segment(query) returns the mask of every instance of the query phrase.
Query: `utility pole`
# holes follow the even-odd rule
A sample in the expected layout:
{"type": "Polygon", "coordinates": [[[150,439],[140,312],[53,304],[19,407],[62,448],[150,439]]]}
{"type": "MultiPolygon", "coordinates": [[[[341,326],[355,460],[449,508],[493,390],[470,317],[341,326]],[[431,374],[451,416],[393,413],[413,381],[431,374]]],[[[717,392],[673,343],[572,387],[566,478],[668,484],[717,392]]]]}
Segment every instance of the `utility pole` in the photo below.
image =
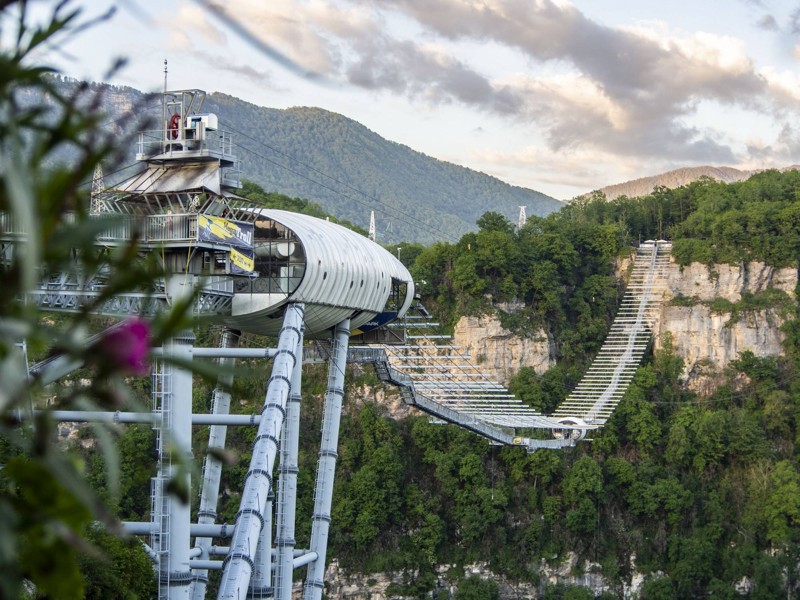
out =
{"type": "Polygon", "coordinates": [[[527,219],[526,214],[526,206],[519,206],[520,212],[519,210],[518,223],[518,231],[520,231],[526,223],[527,219]]]}

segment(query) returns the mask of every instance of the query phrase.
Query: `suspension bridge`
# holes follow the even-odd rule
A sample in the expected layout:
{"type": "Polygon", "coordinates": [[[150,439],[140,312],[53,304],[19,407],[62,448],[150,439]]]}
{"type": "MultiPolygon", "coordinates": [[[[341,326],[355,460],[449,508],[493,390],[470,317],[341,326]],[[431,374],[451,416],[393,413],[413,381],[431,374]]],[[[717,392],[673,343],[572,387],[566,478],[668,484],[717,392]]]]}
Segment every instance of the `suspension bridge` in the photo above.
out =
{"type": "MultiPolygon", "coordinates": [[[[328,221],[285,211],[258,208],[235,193],[240,186],[240,168],[231,135],[220,129],[215,115],[202,112],[204,91],[182,90],[163,93],[161,129],[140,134],[137,156],[144,166],[140,173],[110,189],[97,184],[92,192],[90,215],[116,215],[115,225],[98,237],[98,244],[111,248],[138,236],[141,251],[157,255],[166,274],[152,289],[105,298],[107,266],[89,274],[77,268],[46,274],[25,299],[45,311],[75,312],[91,305],[96,313],[116,317],[157,315],[179,299],[191,300],[193,315],[224,325],[219,348],[197,348],[190,330],[153,351],[152,412],[51,411],[56,420],[152,424],[158,435],[158,472],[151,482],[150,520],[124,523],[125,531],[141,537],[159,575],[159,599],[205,599],[211,570],[221,571],[218,599],[270,598],[289,600],[293,593],[293,571],[304,568],[303,600],[322,599],[346,363],[372,364],[381,380],[398,388],[404,401],[438,421],[463,427],[495,443],[533,450],[570,447],[606,423],[624,394],[646,350],[662,302],[671,245],[665,240],[640,243],[621,306],[602,347],[584,378],[552,415],[544,415],[530,408],[489,377],[450,341],[429,333],[433,320],[416,300],[413,277],[397,258],[369,239],[328,221]],[[191,454],[192,426],[210,425],[209,450],[223,450],[228,426],[258,428],[235,523],[217,523],[217,505],[222,464],[212,451],[205,458],[196,521],[191,520],[191,508],[166,492],[169,482],[179,477],[190,490],[189,476],[179,463],[191,454]],[[328,376],[313,504],[310,548],[295,548],[295,524],[303,362],[327,363],[328,376]],[[263,410],[255,415],[230,414],[230,379],[223,378],[213,393],[211,414],[192,414],[192,373],[160,357],[188,360],[212,356],[228,367],[241,357],[272,360],[263,410]],[[241,331],[277,338],[275,348],[244,348],[239,345],[241,331]]],[[[10,214],[0,214],[0,262],[13,265],[27,232],[10,214]]],[[[29,367],[44,382],[54,381],[81,366],[65,356],[57,356],[29,367]]]]}

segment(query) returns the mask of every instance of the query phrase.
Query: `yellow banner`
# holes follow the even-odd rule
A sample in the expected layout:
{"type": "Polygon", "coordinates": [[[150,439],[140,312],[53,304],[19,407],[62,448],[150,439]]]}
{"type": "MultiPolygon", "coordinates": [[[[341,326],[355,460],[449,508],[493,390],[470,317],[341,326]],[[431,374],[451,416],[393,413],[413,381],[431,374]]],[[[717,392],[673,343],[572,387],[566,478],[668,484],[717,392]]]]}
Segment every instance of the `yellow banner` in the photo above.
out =
{"type": "MultiPolygon", "coordinates": [[[[254,269],[254,258],[246,255],[236,250],[235,248],[231,247],[230,250],[230,258],[233,266],[241,271],[248,272],[252,272],[254,269]]],[[[236,269],[232,269],[234,272],[236,269]]]]}
{"type": "Polygon", "coordinates": [[[198,215],[198,225],[199,239],[203,241],[217,242],[240,247],[251,248],[253,244],[253,228],[252,224],[242,223],[237,223],[223,218],[203,215],[198,215]]]}

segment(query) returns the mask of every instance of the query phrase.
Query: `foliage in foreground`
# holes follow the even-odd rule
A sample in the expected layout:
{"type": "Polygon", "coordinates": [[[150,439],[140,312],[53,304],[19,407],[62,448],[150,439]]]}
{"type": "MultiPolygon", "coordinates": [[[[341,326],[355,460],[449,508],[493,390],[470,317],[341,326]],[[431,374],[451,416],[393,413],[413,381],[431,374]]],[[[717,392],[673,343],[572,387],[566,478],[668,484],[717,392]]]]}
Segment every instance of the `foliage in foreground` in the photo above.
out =
{"type": "MultiPolygon", "coordinates": [[[[24,233],[11,250],[4,243],[0,249],[0,402],[0,573],[0,598],[40,597],[61,598],[149,596],[153,573],[141,564],[142,551],[138,545],[131,549],[90,527],[96,522],[115,533],[116,517],[87,481],[84,462],[56,445],[56,427],[48,412],[52,409],[124,410],[138,407],[126,377],[140,369],[149,340],[156,345],[188,324],[183,304],[149,324],[137,320],[115,331],[117,342],[125,331],[138,330],[136,356],[108,352],[103,338],[93,343],[88,337],[94,310],[114,294],[148,290],[162,273],[156,258],[145,259],[139,255],[136,238],[117,248],[103,248],[96,242],[99,235],[116,224],[113,218],[88,217],[89,187],[96,164],[114,165],[119,156],[116,136],[103,130],[102,98],[88,86],[80,86],[68,94],[61,93],[48,74],[52,71],[37,60],[87,25],[66,3],[57,3],[49,19],[30,26],[27,2],[4,3],[0,20],[5,40],[12,40],[11,46],[0,49],[0,220],[4,230],[24,233]],[[91,304],[59,320],[46,317],[33,302],[19,301],[50,275],[64,273],[88,276],[99,272],[108,274],[102,291],[91,304]],[[60,353],[86,366],[87,375],[73,386],[44,390],[39,376],[29,379],[21,350],[24,340],[30,358],[60,353]],[[101,555],[121,556],[126,572],[103,571],[104,584],[88,581],[85,574],[99,565],[101,555]],[[32,414],[33,399],[48,397],[48,408],[32,414]],[[31,96],[46,99],[36,104],[24,101],[31,96]],[[65,155],[75,159],[64,164],[65,155]]],[[[109,428],[96,427],[96,451],[103,455],[108,485],[107,498],[119,501],[120,458],[109,428]]]]}

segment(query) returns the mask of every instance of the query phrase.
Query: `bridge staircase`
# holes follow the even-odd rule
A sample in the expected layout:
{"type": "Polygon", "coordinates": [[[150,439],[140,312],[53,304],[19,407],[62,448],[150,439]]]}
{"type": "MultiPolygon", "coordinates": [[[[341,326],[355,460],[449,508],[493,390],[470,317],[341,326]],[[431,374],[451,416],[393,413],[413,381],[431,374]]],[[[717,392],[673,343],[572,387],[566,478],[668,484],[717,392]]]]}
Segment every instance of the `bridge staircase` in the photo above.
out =
{"type": "Polygon", "coordinates": [[[575,389],[552,415],[543,415],[526,405],[488,375],[445,336],[427,333],[436,325],[421,305],[405,319],[406,344],[374,347],[350,347],[348,362],[372,363],[380,379],[398,387],[405,403],[416,407],[439,421],[456,424],[485,437],[494,443],[525,446],[529,450],[569,446],[606,422],[625,393],[648,345],[664,296],[671,244],[663,241],[643,243],[639,246],[622,302],[605,341],[590,367],[575,389]]]}
{"type": "Polygon", "coordinates": [[[671,247],[669,242],[659,241],[643,243],[638,249],[624,296],[614,321],[600,350],[578,385],[558,407],[553,416],[561,419],[576,419],[589,426],[599,427],[606,423],[626,391],[643,357],[659,315],[665,292],[671,247]]]}

